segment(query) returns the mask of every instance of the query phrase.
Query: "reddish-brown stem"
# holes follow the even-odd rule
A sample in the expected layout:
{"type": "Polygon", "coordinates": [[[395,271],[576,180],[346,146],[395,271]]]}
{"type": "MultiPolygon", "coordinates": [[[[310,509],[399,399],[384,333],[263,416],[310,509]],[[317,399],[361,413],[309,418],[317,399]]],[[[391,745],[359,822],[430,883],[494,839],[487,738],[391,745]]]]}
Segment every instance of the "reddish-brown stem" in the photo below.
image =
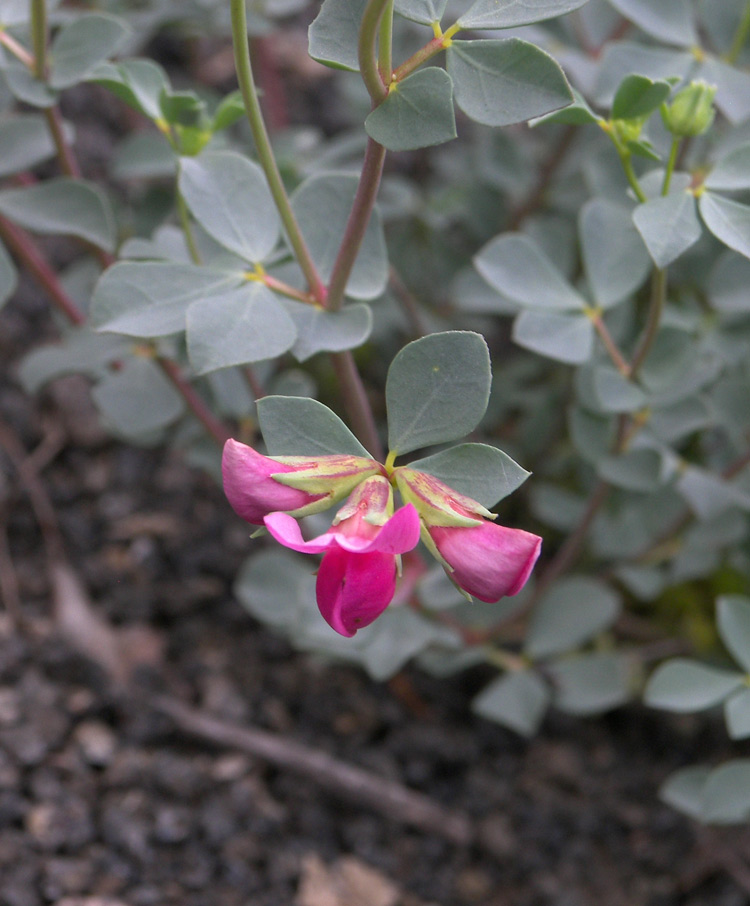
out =
{"type": "Polygon", "coordinates": [[[590,317],[593,325],[600,337],[608,353],[619,373],[626,378],[630,378],[631,368],[614,341],[601,316],[598,312],[593,312],[590,317]]]}
{"type": "Polygon", "coordinates": [[[339,383],[339,388],[350,420],[358,438],[374,458],[380,462],[384,462],[384,453],[375,422],[371,406],[351,351],[329,354],[339,383]]]}
{"type": "Polygon", "coordinates": [[[185,378],[177,364],[169,359],[160,357],[155,360],[163,372],[170,380],[183,398],[195,416],[219,446],[222,446],[231,435],[225,425],[213,415],[202,398],[185,378]]]}
{"type": "Polygon", "coordinates": [[[86,322],[85,315],[65,291],[59,281],[57,276],[27,232],[0,215],[0,235],[22,263],[44,289],[58,308],[72,323],[80,326],[86,322]]]}
{"type": "Polygon", "coordinates": [[[326,307],[334,312],[339,309],[343,303],[346,286],[372,214],[382,174],[386,151],[382,145],[368,139],[359,183],[332,272],[328,288],[326,307]]]}
{"type": "Polygon", "coordinates": [[[35,64],[33,55],[24,47],[3,29],[0,27],[0,45],[4,46],[20,61],[33,72],[35,64]]]}
{"type": "Polygon", "coordinates": [[[52,137],[63,172],[70,177],[77,179],[81,178],[82,174],[77,160],[65,136],[62,119],[59,108],[55,105],[45,109],[44,113],[48,128],[52,137]]]}

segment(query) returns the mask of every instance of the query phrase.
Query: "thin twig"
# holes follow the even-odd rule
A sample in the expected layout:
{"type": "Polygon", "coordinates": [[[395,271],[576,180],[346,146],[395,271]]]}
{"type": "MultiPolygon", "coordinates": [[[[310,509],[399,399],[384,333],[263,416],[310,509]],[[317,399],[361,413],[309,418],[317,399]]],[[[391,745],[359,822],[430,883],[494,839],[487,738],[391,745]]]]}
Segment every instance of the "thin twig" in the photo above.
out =
{"type": "Polygon", "coordinates": [[[393,266],[389,270],[389,282],[409,324],[413,338],[417,339],[426,335],[429,331],[425,322],[418,302],[393,266]]]}
{"type": "Polygon", "coordinates": [[[336,373],[342,398],[356,435],[373,457],[380,462],[384,462],[384,453],[375,422],[371,406],[351,351],[330,354],[330,359],[336,373]]]}
{"type": "Polygon", "coordinates": [[[234,748],[264,760],[280,768],[294,772],[343,797],[374,809],[391,819],[430,832],[462,847],[470,844],[475,836],[468,816],[458,811],[446,809],[426,796],[335,758],[325,752],[263,730],[234,725],[195,710],[170,697],[158,696],[151,704],[174,721],[179,729],[216,745],[234,748]]]}
{"type": "Polygon", "coordinates": [[[556,142],[552,151],[540,166],[536,182],[526,197],[512,212],[507,227],[509,231],[517,230],[527,218],[539,208],[556,173],[562,164],[578,133],[577,126],[567,126],[563,131],[561,138],[556,142]]]}

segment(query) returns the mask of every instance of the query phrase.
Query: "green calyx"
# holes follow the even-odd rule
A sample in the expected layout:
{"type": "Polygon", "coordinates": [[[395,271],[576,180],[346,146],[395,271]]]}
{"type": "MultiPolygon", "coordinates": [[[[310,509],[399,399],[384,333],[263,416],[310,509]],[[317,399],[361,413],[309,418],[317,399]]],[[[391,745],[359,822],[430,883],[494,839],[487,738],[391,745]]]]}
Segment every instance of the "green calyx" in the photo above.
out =
{"type": "Polygon", "coordinates": [[[692,82],[676,94],[671,104],[662,110],[662,116],[665,126],[670,133],[677,137],[697,136],[707,131],[713,123],[715,112],[713,104],[717,90],[717,86],[709,84],[702,80],[692,82]]]}
{"type": "Polygon", "coordinates": [[[458,493],[433,476],[407,467],[400,467],[393,470],[392,476],[404,502],[413,504],[425,524],[434,526],[453,527],[468,527],[481,524],[482,518],[493,519],[497,517],[476,501],[458,493]]]}

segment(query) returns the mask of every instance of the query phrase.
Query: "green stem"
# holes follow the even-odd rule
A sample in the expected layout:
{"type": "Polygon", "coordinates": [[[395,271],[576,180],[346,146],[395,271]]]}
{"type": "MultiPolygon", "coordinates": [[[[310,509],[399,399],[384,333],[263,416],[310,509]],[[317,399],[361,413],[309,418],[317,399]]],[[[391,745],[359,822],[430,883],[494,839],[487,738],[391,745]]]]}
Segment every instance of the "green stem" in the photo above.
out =
{"type": "Polygon", "coordinates": [[[651,296],[646,324],[630,365],[630,379],[634,380],[648,355],[659,328],[662,313],[666,299],[667,281],[667,269],[654,268],[651,287],[651,296]]]}
{"type": "Polygon", "coordinates": [[[340,309],[343,303],[346,286],[363,239],[373,210],[382,174],[386,151],[381,145],[368,138],[363,165],[357,190],[333,268],[328,289],[327,306],[332,312],[340,309]]]}
{"type": "Polygon", "coordinates": [[[47,123],[47,127],[53,140],[61,168],[66,175],[75,179],[81,178],[81,170],[73,152],[65,137],[62,119],[58,105],[54,105],[44,110],[44,115],[47,123]]]}
{"type": "Polygon", "coordinates": [[[662,197],[668,194],[673,174],[677,161],[680,144],[680,138],[674,137],[671,144],[670,152],[664,176],[661,193],[662,197]]]}
{"type": "Polygon", "coordinates": [[[47,49],[48,33],[46,0],[31,0],[30,13],[31,38],[34,56],[34,74],[38,80],[45,81],[47,73],[47,49]]]}
{"type": "Polygon", "coordinates": [[[203,262],[197,246],[187,205],[181,192],[176,187],[176,204],[178,215],[183,232],[190,257],[194,264],[199,265],[203,262]]]}
{"type": "Polygon", "coordinates": [[[632,165],[632,161],[630,153],[621,149],[618,145],[616,145],[626,177],[636,197],[640,203],[645,203],[648,199],[641,187],[632,165]]]}
{"type": "Polygon", "coordinates": [[[340,391],[355,433],[364,446],[378,462],[383,462],[384,453],[368,398],[351,351],[337,353],[331,353],[330,358],[338,380],[340,391]]]}
{"type": "Polygon", "coordinates": [[[360,68],[360,73],[374,106],[380,105],[387,95],[388,85],[384,83],[378,64],[378,60],[376,52],[376,40],[381,20],[387,7],[391,4],[391,0],[368,0],[363,14],[359,32],[358,53],[360,68]]]}
{"type": "Polygon", "coordinates": [[[393,22],[394,0],[389,0],[381,19],[378,47],[378,66],[381,78],[386,87],[390,85],[393,71],[392,49],[393,39],[393,22]]]}
{"type": "Polygon", "coordinates": [[[434,38],[393,71],[393,81],[401,81],[421,66],[428,60],[442,51],[449,45],[450,39],[446,40],[445,35],[441,35],[434,38]]]}
{"type": "Polygon", "coordinates": [[[724,56],[724,60],[728,63],[735,64],[750,33],[750,2],[748,2],[743,13],[729,49],[724,56]]]}
{"type": "Polygon", "coordinates": [[[304,275],[311,293],[321,304],[325,301],[326,291],[295,217],[275,159],[261,110],[250,61],[245,4],[246,0],[230,0],[235,61],[239,86],[242,94],[247,117],[253,137],[259,161],[264,171],[273,198],[298,263],[304,275]]]}

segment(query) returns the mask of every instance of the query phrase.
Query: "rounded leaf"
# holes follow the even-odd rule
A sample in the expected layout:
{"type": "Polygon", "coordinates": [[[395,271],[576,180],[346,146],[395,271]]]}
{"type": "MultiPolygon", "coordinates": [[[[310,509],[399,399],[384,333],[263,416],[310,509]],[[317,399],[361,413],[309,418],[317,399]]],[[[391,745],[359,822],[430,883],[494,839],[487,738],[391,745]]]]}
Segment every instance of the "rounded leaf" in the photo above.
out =
{"type": "Polygon", "coordinates": [[[477,426],[487,407],[492,378],[489,351],[482,336],[472,332],[450,331],[430,335],[408,344],[396,356],[389,368],[386,385],[386,402],[388,413],[389,447],[400,455],[428,445],[450,441],[466,435],[477,426]]]}

